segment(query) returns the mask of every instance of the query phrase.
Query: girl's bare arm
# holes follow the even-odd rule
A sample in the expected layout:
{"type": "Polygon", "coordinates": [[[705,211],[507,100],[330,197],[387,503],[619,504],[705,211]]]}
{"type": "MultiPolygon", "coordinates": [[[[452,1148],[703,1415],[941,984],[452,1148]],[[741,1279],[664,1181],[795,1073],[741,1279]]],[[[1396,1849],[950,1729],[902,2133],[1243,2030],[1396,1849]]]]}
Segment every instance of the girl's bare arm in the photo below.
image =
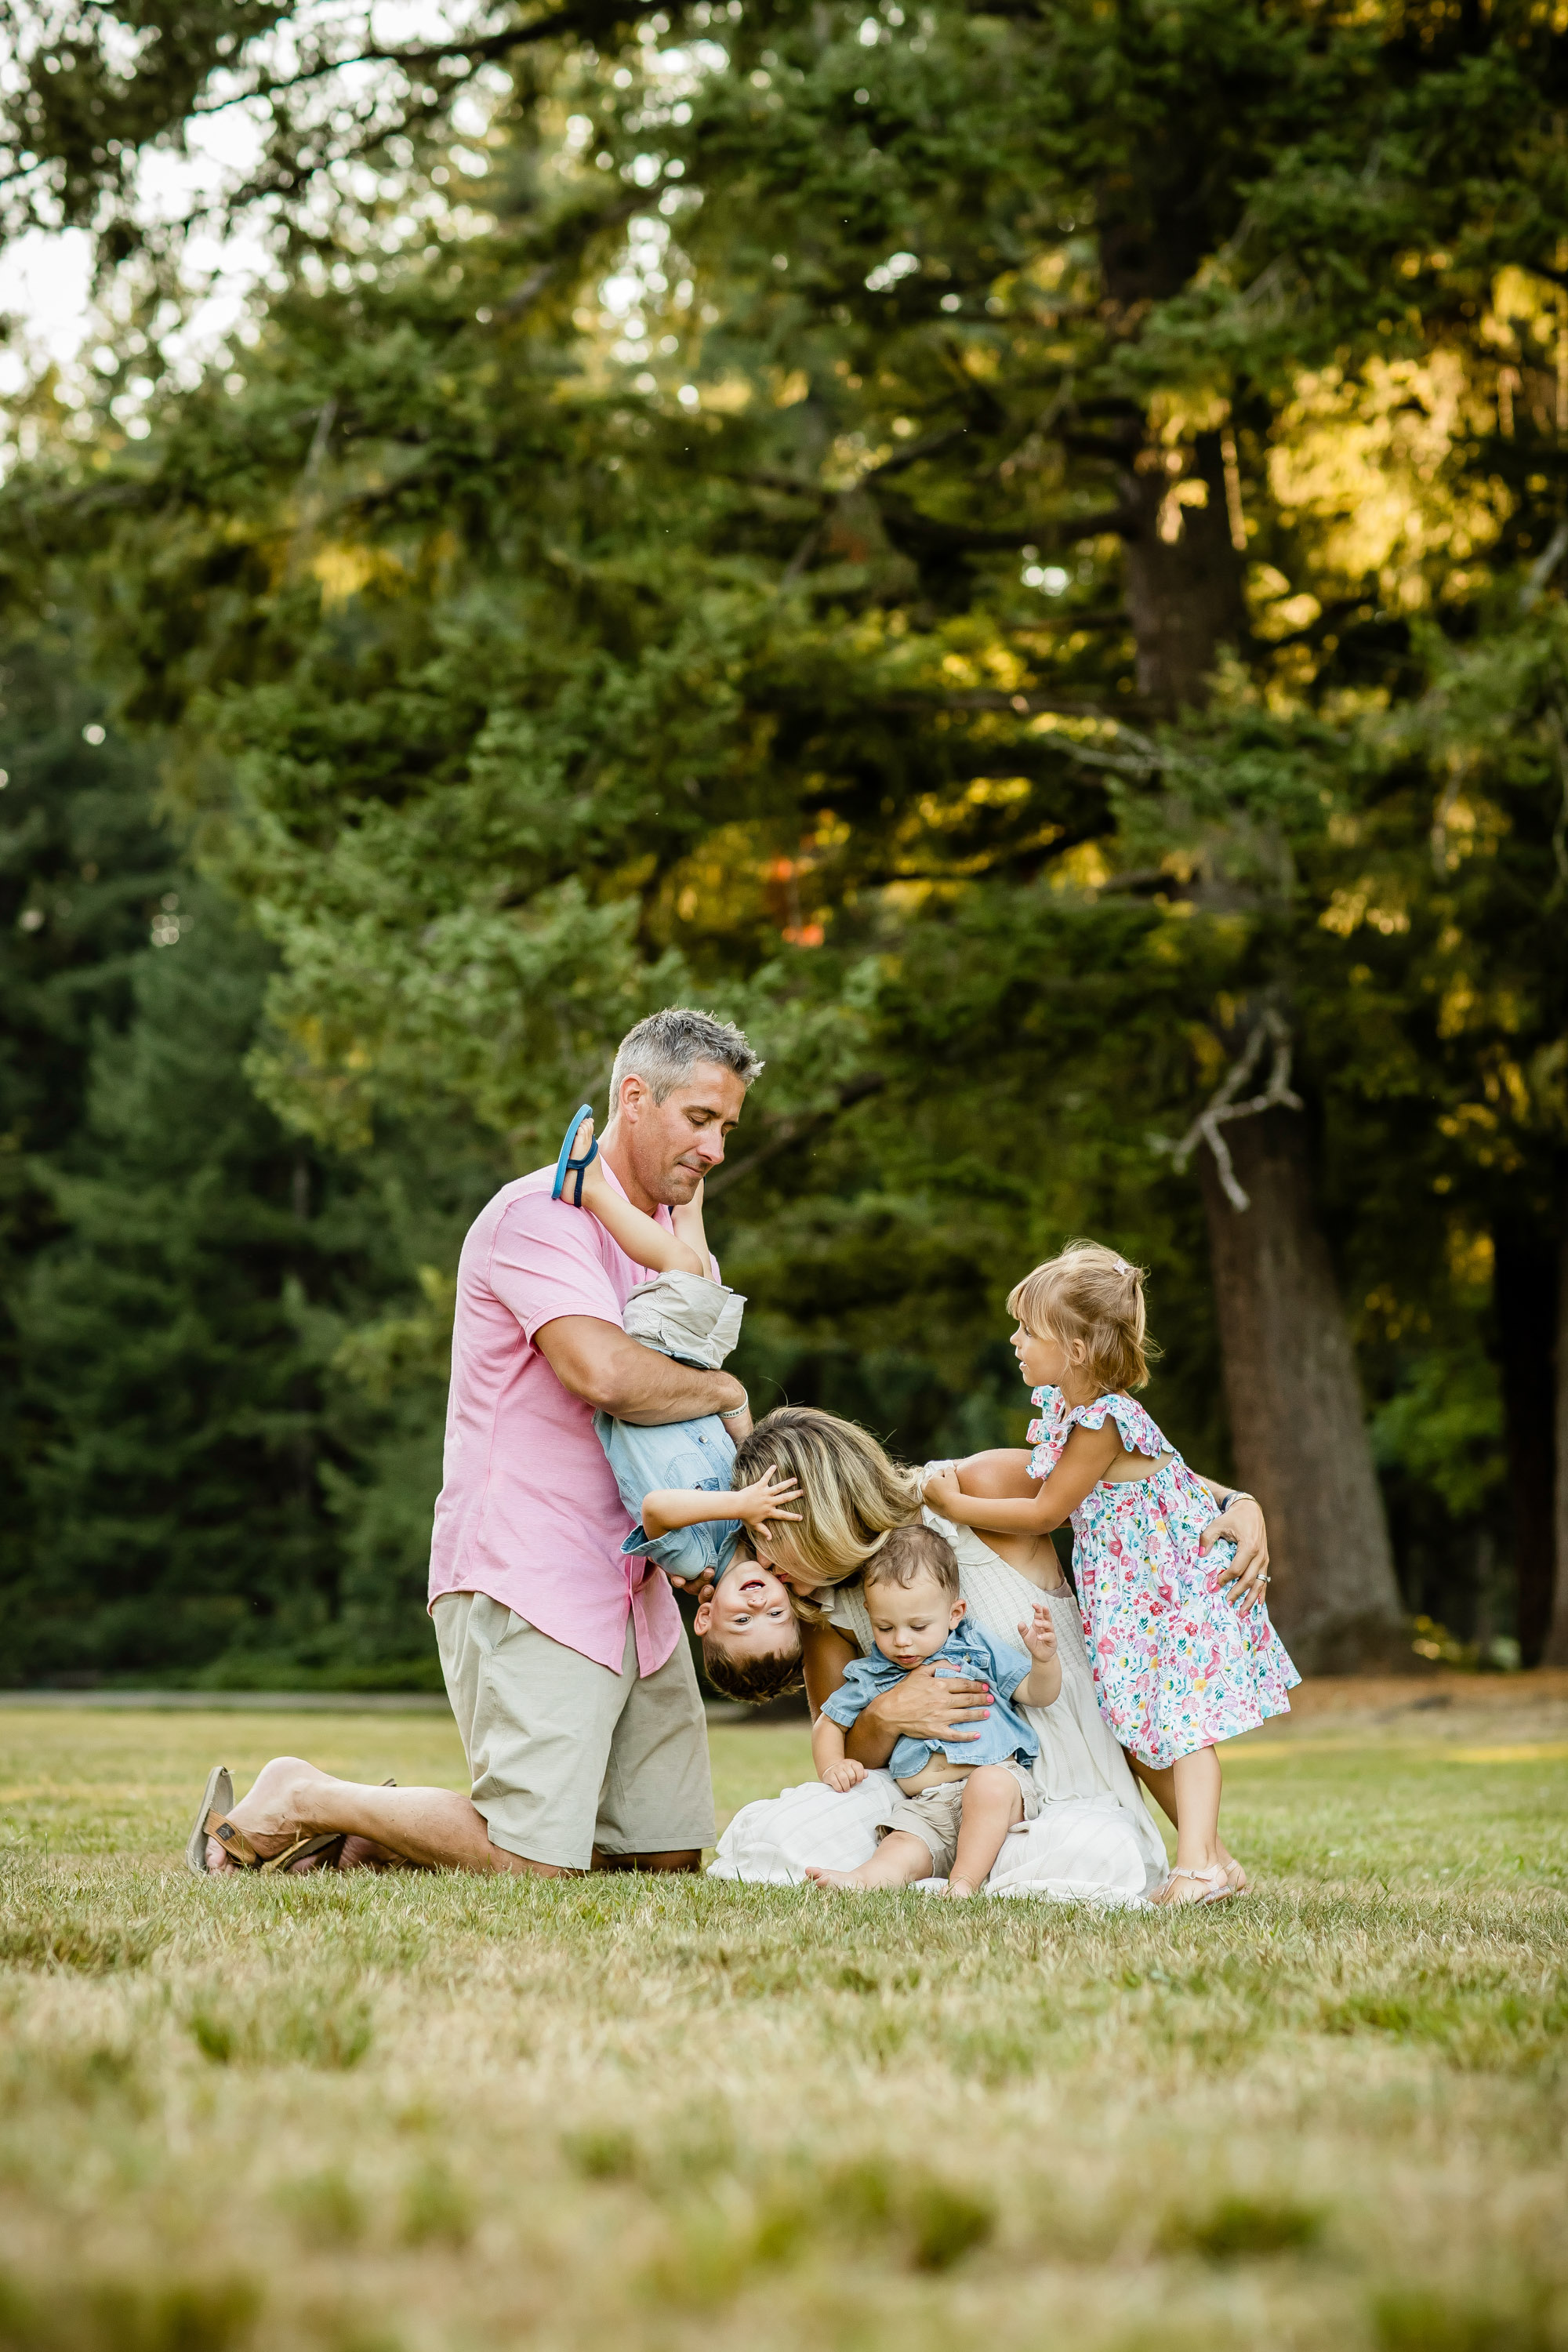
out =
{"type": "Polygon", "coordinates": [[[1121,1450],[1117,1430],[1109,1423],[1097,1432],[1075,1425],[1054,1471],[1037,1486],[1029,1500],[966,1495],[955,1478],[940,1475],[928,1483],[925,1496],[932,1509],[956,1523],[999,1533],[1045,1534],[1063,1524],[1107,1473],[1121,1450]]]}

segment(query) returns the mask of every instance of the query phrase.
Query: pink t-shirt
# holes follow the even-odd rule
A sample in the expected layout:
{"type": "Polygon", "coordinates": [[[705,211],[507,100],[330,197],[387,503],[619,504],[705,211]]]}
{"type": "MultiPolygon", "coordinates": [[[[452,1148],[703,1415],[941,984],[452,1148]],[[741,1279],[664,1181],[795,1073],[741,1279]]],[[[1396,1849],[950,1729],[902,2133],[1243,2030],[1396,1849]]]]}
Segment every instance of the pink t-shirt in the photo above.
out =
{"type": "Polygon", "coordinates": [[[676,1599],[662,1571],[619,1551],[634,1523],[622,1505],[587,1404],[563,1387],[534,1339],[541,1327],[567,1314],[591,1317],[621,1328],[626,1298],[649,1271],[634,1264],[593,1215],[550,1198],[553,1166],[531,1172],[503,1188],[482,1211],[467,1235],[459,1263],[442,1490],[436,1507],[428,1594],[482,1591],[552,1638],[617,1673],[622,1666],[628,1610],[635,1622],[639,1675],[648,1675],[670,1657],[682,1633],[676,1599]]]}

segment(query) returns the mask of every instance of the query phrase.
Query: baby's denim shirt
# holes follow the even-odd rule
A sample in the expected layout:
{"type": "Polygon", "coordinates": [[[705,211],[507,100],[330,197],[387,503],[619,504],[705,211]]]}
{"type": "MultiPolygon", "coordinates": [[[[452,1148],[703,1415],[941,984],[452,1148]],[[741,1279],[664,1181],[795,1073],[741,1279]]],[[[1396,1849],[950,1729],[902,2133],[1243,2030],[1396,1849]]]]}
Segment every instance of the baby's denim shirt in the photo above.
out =
{"type": "Polygon", "coordinates": [[[644,1556],[672,1575],[689,1580],[719,1579],[731,1565],[741,1528],[740,1520],[707,1521],[650,1539],[639,1523],[645,1496],[662,1489],[730,1490],[736,1448],[719,1415],[652,1427],[627,1424],[598,1412],[594,1424],[616,1479],[623,1504],[637,1523],[621,1547],[623,1556],[644,1556]]]}
{"type": "MultiPolygon", "coordinates": [[[[1033,1660],[1022,1651],[994,1643],[966,1616],[934,1654],[932,1662],[952,1673],[990,1682],[993,1694],[989,1718],[974,1726],[980,1736],[973,1740],[950,1739],[929,1742],[900,1736],[886,1768],[900,1781],[917,1777],[934,1754],[941,1753],[961,1765],[997,1764],[1017,1758],[1030,1762],[1038,1753],[1038,1739],[1020,1712],[1010,1704],[1014,1692],[1032,1671],[1033,1660]]],[[[870,1701],[903,1680],[908,1673],[876,1650],[848,1665],[843,1685],[824,1702],[823,1714],[847,1729],[870,1701]]]]}

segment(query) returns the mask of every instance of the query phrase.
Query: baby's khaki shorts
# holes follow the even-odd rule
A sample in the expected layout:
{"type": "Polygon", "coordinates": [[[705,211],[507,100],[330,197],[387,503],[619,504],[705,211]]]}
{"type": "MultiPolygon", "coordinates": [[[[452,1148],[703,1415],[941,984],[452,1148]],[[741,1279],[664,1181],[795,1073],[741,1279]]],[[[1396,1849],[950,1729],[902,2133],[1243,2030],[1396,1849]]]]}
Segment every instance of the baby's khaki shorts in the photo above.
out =
{"type": "MultiPolygon", "coordinates": [[[[901,1792],[889,1801],[876,1824],[879,1841],[896,1830],[910,1832],[922,1840],[931,1852],[931,1876],[945,1877],[950,1874],[955,1855],[962,1818],[963,1798],[969,1779],[966,1772],[963,1778],[933,1786],[910,1796],[901,1792]]],[[[1001,1768],[1014,1773],[1023,1795],[1023,1821],[1034,1820],[1039,1811],[1038,1790],[1027,1767],[1015,1758],[1001,1768]]]]}

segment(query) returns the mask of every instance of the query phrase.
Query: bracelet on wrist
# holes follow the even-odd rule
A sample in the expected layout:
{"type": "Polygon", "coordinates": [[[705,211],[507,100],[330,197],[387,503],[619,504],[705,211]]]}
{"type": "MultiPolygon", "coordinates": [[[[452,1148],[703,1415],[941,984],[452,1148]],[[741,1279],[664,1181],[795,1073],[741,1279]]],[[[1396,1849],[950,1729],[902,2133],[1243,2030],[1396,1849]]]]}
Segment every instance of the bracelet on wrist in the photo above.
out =
{"type": "Polygon", "coordinates": [[[735,1407],[721,1412],[719,1417],[722,1419],[736,1417],[749,1410],[749,1393],[743,1395],[742,1402],[735,1407]]]}

